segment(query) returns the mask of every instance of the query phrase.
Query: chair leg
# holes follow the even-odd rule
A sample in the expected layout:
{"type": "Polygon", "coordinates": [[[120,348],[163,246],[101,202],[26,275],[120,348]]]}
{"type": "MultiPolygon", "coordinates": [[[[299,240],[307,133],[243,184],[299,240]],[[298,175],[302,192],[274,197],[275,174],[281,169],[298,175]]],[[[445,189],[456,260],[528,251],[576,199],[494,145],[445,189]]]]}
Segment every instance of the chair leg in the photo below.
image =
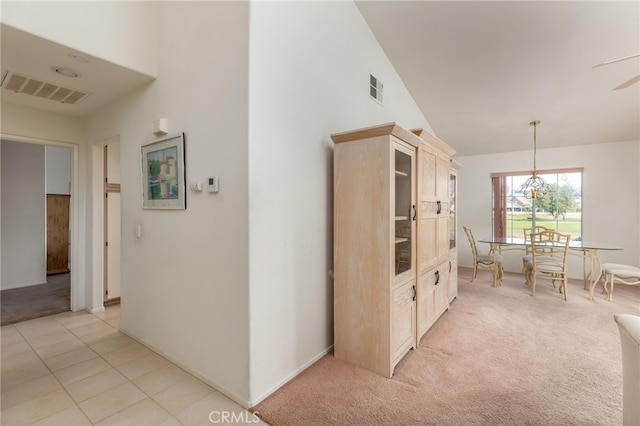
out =
{"type": "Polygon", "coordinates": [[[608,301],[612,301],[614,286],[614,276],[613,274],[609,274],[610,278],[610,282],[609,297],[608,301]]]}
{"type": "Polygon", "coordinates": [[[531,285],[530,287],[531,291],[531,295],[534,296],[535,296],[536,280],[535,274],[532,274],[531,281],[531,285]]]}
{"type": "Polygon", "coordinates": [[[498,287],[499,285],[499,268],[498,264],[493,264],[491,269],[493,278],[493,287],[498,287]]]}
{"type": "Polygon", "coordinates": [[[560,293],[562,293],[566,302],[567,298],[567,291],[566,282],[566,278],[562,280],[560,286],[560,293]]]}
{"type": "Polygon", "coordinates": [[[477,263],[475,263],[474,266],[473,272],[471,278],[470,282],[471,281],[472,283],[475,277],[476,277],[477,271],[477,263]]]}
{"type": "Polygon", "coordinates": [[[611,279],[610,275],[606,273],[605,278],[604,284],[605,298],[606,300],[611,301],[611,291],[609,282],[611,279]]]}
{"type": "Polygon", "coordinates": [[[530,269],[528,265],[525,265],[523,268],[523,274],[525,278],[525,286],[526,284],[529,288],[530,286],[529,277],[531,269],[530,269]]]}

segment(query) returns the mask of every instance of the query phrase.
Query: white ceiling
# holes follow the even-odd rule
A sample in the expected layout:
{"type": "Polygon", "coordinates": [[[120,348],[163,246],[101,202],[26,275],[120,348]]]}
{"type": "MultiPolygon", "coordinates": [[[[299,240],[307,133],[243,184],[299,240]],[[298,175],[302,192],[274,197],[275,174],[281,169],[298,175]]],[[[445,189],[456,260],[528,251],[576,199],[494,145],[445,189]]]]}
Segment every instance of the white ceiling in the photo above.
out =
{"type": "Polygon", "coordinates": [[[532,120],[541,120],[538,130],[538,148],[634,140],[640,139],[640,83],[618,91],[611,90],[640,73],[640,57],[593,69],[594,65],[616,58],[640,53],[640,21],[639,2],[535,1],[473,1],[469,2],[449,1],[358,1],[358,7],[437,136],[458,150],[458,156],[532,149],[533,137],[532,120]]]}
{"type": "MultiPolygon", "coordinates": [[[[640,139],[640,83],[614,92],[615,87],[640,73],[640,59],[636,58],[597,68],[591,67],[607,60],[640,53],[640,14],[638,1],[615,2],[565,1],[357,1],[357,5],[386,53],[438,137],[457,149],[458,156],[532,149],[532,129],[528,122],[538,119],[538,148],[634,140],[640,139]]],[[[0,90],[3,101],[80,117],[86,116],[102,106],[153,80],[150,76],[84,54],[7,26],[1,25],[1,63],[2,75],[8,70],[71,88],[90,91],[92,95],[74,106],[0,90]],[[81,77],[73,79],[55,74],[50,68],[55,65],[71,67],[81,72],[81,77]],[[79,62],[72,57],[75,52],[84,55],[90,62],[79,62]]]]}
{"type": "Polygon", "coordinates": [[[83,117],[139,87],[154,80],[149,76],[50,41],[3,24],[0,28],[0,64],[3,78],[8,71],[41,80],[45,82],[91,93],[88,97],[73,105],[66,104],[4,89],[0,91],[1,101],[72,116],[83,117]],[[64,77],[50,69],[55,66],[67,67],[79,72],[81,76],[77,78],[64,77]]]}

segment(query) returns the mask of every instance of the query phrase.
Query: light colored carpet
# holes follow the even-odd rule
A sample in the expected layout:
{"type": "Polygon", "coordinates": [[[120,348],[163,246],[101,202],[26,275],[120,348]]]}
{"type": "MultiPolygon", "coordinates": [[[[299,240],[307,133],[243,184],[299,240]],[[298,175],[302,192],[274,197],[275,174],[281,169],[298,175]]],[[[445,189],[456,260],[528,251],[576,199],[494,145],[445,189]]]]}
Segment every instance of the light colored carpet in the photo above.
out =
{"type": "Polygon", "coordinates": [[[589,301],[581,282],[571,282],[568,287],[568,302],[547,282],[539,283],[535,297],[531,297],[520,274],[505,274],[503,287],[491,288],[489,273],[482,270],[472,284],[469,269],[460,268],[459,295],[450,308],[424,337],[417,349],[410,352],[395,369],[394,378],[388,379],[333,357],[331,352],[254,408],[263,420],[273,425],[605,425],[622,424],[622,375],[620,339],[613,315],[619,313],[640,315],[640,287],[616,286],[613,302],[606,302],[598,287],[594,301],[589,301]]]}

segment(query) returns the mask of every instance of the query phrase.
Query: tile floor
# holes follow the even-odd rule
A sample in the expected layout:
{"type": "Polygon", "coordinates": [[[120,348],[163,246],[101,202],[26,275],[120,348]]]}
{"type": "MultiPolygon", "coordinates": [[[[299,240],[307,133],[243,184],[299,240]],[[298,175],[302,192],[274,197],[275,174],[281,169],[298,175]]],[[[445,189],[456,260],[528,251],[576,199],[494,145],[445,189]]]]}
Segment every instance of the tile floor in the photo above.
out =
{"type": "Polygon", "coordinates": [[[228,398],[159,355],[119,331],[120,317],[120,305],[106,307],[103,313],[69,312],[1,327],[1,424],[7,426],[30,425],[58,425],[62,426],[91,425],[204,425],[231,423],[257,423],[258,419],[228,398]]]}

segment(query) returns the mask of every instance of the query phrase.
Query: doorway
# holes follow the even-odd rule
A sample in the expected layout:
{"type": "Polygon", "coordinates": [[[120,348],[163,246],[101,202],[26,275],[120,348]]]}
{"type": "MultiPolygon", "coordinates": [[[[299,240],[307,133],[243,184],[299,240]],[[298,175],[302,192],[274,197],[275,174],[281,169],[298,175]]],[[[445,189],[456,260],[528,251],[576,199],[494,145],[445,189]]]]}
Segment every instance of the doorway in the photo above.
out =
{"type": "Polygon", "coordinates": [[[103,235],[104,243],[103,274],[103,301],[105,306],[120,303],[121,290],[120,279],[121,228],[120,217],[121,213],[120,186],[120,147],[119,140],[112,140],[104,145],[103,156],[103,172],[104,182],[103,191],[104,195],[103,199],[104,229],[103,235]]]}
{"type": "Polygon", "coordinates": [[[72,273],[76,266],[72,260],[74,229],[71,222],[76,201],[72,197],[74,169],[77,153],[74,145],[39,141],[2,139],[2,146],[2,296],[2,325],[13,323],[71,310],[78,306],[73,286],[72,273]]]}

